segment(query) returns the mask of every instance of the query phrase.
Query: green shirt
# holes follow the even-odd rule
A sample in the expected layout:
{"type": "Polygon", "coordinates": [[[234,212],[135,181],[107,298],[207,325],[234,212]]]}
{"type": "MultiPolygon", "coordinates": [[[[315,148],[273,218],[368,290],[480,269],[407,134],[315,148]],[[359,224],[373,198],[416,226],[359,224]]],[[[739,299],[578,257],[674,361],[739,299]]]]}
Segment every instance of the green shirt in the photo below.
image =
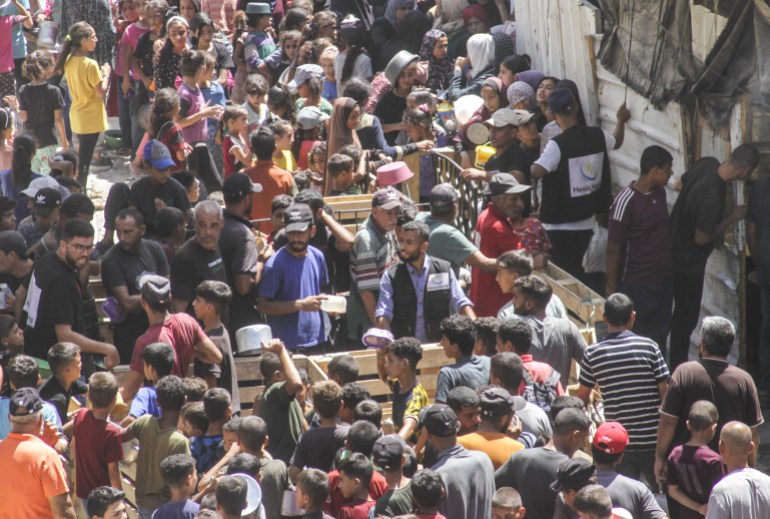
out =
{"type": "Polygon", "coordinates": [[[429,212],[418,213],[417,219],[427,224],[430,230],[430,239],[427,254],[450,262],[455,273],[459,268],[478,248],[457,228],[441,221],[432,219],[429,212]]]}
{"type": "Polygon", "coordinates": [[[376,517],[381,515],[389,517],[393,517],[411,513],[414,506],[411,488],[411,481],[404,486],[398,489],[392,490],[388,490],[376,503],[374,510],[374,516],[376,517]]]}
{"type": "Polygon", "coordinates": [[[301,408],[295,398],[287,394],[284,381],[270,385],[261,396],[259,415],[267,423],[269,440],[267,450],[273,458],[281,460],[288,465],[295,449],[299,438],[303,431],[305,423],[301,408]]]}
{"type": "MultiPolygon", "coordinates": [[[[326,98],[321,98],[321,101],[318,106],[321,112],[327,115],[332,116],[333,106],[326,98]]],[[[300,98],[296,100],[295,105],[296,111],[299,112],[304,106],[305,98],[300,98]]]]}
{"type": "Polygon", "coordinates": [[[168,486],[164,483],[159,466],[161,461],[171,454],[190,454],[189,442],[185,436],[177,430],[175,426],[164,429],[159,428],[159,418],[149,415],[144,415],[131,424],[128,429],[139,442],[140,447],[137,459],[136,478],[135,484],[137,505],[143,508],[155,509],[168,502],[171,498],[168,486]]]}

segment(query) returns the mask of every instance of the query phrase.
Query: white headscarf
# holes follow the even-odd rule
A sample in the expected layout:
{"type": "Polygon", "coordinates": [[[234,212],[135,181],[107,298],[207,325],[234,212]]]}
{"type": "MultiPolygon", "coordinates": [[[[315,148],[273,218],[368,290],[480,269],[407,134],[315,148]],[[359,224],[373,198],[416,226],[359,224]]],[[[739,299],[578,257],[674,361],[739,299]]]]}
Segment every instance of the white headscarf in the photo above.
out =
{"type": "Polygon", "coordinates": [[[470,37],[467,42],[467,55],[471,63],[473,78],[494,62],[495,53],[493,37],[489,34],[485,33],[483,34],[477,34],[470,37]]]}

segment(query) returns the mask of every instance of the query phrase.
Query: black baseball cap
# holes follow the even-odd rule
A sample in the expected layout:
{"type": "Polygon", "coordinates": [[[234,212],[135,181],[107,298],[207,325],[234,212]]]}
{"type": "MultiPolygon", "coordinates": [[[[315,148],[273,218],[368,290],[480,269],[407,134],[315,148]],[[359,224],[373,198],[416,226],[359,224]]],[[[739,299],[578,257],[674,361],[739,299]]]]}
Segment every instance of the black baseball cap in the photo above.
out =
{"type": "Polygon", "coordinates": [[[513,409],[514,403],[513,397],[511,395],[508,391],[500,387],[491,386],[483,390],[479,396],[482,412],[495,412],[499,410],[503,410],[507,411],[513,409]]]}
{"type": "Polygon", "coordinates": [[[0,232],[0,250],[6,254],[13,252],[21,259],[28,259],[27,251],[28,249],[26,241],[22,234],[17,231],[11,230],[0,232]]]}
{"type": "Polygon", "coordinates": [[[423,409],[420,414],[419,423],[425,427],[429,434],[439,437],[448,437],[456,434],[459,429],[459,422],[455,413],[447,404],[434,404],[423,409]]]}
{"type": "Polygon", "coordinates": [[[557,480],[550,485],[551,489],[556,492],[560,492],[565,486],[572,488],[577,486],[581,483],[587,482],[590,478],[596,474],[596,468],[587,460],[583,458],[573,458],[562,463],[559,467],[557,474],[557,480]]]}
{"type": "Polygon", "coordinates": [[[285,232],[306,232],[313,225],[313,212],[307,204],[299,203],[294,203],[287,208],[284,214],[285,232]]]}
{"type": "Polygon", "coordinates": [[[48,216],[57,208],[61,206],[61,196],[57,189],[49,188],[43,188],[38,190],[33,199],[33,211],[37,214],[44,216],[48,216]]]}
{"type": "Polygon", "coordinates": [[[394,434],[383,436],[376,440],[373,449],[373,453],[372,457],[375,464],[385,470],[392,471],[399,469],[401,465],[402,458],[404,454],[405,444],[404,440],[399,436],[394,434]]]}
{"type": "Polygon", "coordinates": [[[459,198],[458,192],[454,187],[447,183],[442,183],[433,187],[430,193],[429,201],[431,208],[435,208],[439,209],[451,206],[452,204],[456,203],[459,198]]]}
{"type": "Polygon", "coordinates": [[[262,191],[262,185],[257,183],[253,183],[248,175],[241,173],[234,173],[224,181],[222,190],[224,194],[233,196],[236,198],[242,198],[250,193],[257,193],[262,191]]]}
{"type": "Polygon", "coordinates": [[[43,401],[40,397],[36,389],[27,387],[16,390],[11,396],[9,406],[9,412],[11,416],[19,417],[32,415],[40,411],[43,407],[43,401]]]}
{"type": "Polygon", "coordinates": [[[391,210],[402,206],[402,200],[400,194],[394,189],[388,188],[384,188],[375,192],[372,199],[372,207],[381,207],[385,210],[391,210]]]}

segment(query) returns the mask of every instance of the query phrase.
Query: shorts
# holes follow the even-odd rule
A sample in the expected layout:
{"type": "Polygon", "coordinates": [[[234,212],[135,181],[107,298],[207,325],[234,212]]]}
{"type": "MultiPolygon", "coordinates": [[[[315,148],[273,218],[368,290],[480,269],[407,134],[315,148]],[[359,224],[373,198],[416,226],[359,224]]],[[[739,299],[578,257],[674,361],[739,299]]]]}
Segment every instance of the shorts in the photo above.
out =
{"type": "Polygon", "coordinates": [[[46,176],[50,174],[49,160],[56,155],[57,145],[49,145],[38,149],[32,161],[31,165],[32,171],[40,174],[46,176]]]}

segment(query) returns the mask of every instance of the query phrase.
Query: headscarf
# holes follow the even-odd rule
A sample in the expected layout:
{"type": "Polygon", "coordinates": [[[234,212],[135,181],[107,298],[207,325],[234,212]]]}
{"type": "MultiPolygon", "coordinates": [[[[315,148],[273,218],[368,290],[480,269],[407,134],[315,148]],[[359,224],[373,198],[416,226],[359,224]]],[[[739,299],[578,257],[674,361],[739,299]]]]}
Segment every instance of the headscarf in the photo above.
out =
{"type": "Polygon", "coordinates": [[[434,50],[437,43],[441,38],[447,36],[444,32],[437,29],[432,29],[425,34],[419,53],[420,61],[428,61],[429,73],[425,86],[434,91],[442,90],[449,88],[454,69],[454,64],[448,55],[443,59],[440,60],[434,57],[434,50]]]}
{"type": "MultiPolygon", "coordinates": [[[[497,93],[500,100],[500,104],[499,108],[502,108],[508,105],[508,99],[506,95],[506,91],[503,84],[502,80],[498,78],[493,76],[493,77],[486,78],[482,84],[482,88],[486,86],[490,87],[497,93]]],[[[485,106],[482,107],[486,108],[485,106]]]]}
{"type": "Polygon", "coordinates": [[[492,35],[495,55],[494,61],[496,72],[499,72],[501,64],[509,57],[515,54],[515,49],[511,37],[503,33],[496,33],[492,35]]]}
{"type": "Polygon", "coordinates": [[[492,36],[488,34],[477,34],[470,37],[467,42],[467,53],[471,63],[472,69],[472,76],[475,77],[493,64],[494,60],[494,45],[492,36]]]}
{"type": "Polygon", "coordinates": [[[486,12],[483,7],[477,4],[474,4],[467,7],[463,10],[463,17],[464,25],[468,26],[467,25],[472,17],[474,17],[478,19],[484,23],[488,31],[489,27],[489,21],[486,12]]]}
{"type": "Polygon", "coordinates": [[[535,70],[527,70],[517,74],[518,79],[525,82],[531,86],[533,90],[536,90],[540,82],[545,76],[543,72],[535,70]]]}
{"type": "Polygon", "coordinates": [[[409,3],[415,4],[416,0],[389,0],[386,9],[385,13],[385,17],[391,24],[396,29],[399,25],[396,15],[397,10],[405,5],[409,3]]]}
{"type": "Polygon", "coordinates": [[[387,65],[392,57],[402,50],[415,54],[419,51],[423,36],[430,26],[430,22],[427,16],[419,10],[413,10],[407,14],[403,21],[399,24],[396,35],[387,42],[382,49],[375,65],[376,69],[384,69],[387,65]]]}
{"type": "Polygon", "coordinates": [[[441,0],[439,14],[436,18],[434,24],[434,28],[442,30],[450,39],[460,31],[464,29],[463,11],[469,4],[468,0],[441,0]]]}
{"type": "MultiPolygon", "coordinates": [[[[482,104],[469,119],[460,129],[454,140],[462,143],[464,149],[473,149],[476,145],[470,141],[467,136],[467,131],[468,127],[475,123],[482,123],[490,119],[493,113],[489,111],[485,104],[482,104]]],[[[508,104],[508,100],[505,94],[505,90],[502,80],[496,77],[488,77],[482,84],[482,88],[485,86],[491,87],[498,95],[500,102],[498,109],[505,108],[508,104]]]]}
{"type": "Polygon", "coordinates": [[[353,144],[360,148],[360,143],[356,130],[350,130],[347,126],[347,121],[354,108],[358,105],[354,99],[347,97],[339,97],[334,101],[332,116],[327,121],[327,160],[340,149],[347,145],[353,144]]]}
{"type": "Polygon", "coordinates": [[[527,99],[533,99],[535,94],[534,90],[528,83],[521,81],[516,81],[509,86],[507,92],[507,98],[512,107],[521,102],[527,99]]]}

